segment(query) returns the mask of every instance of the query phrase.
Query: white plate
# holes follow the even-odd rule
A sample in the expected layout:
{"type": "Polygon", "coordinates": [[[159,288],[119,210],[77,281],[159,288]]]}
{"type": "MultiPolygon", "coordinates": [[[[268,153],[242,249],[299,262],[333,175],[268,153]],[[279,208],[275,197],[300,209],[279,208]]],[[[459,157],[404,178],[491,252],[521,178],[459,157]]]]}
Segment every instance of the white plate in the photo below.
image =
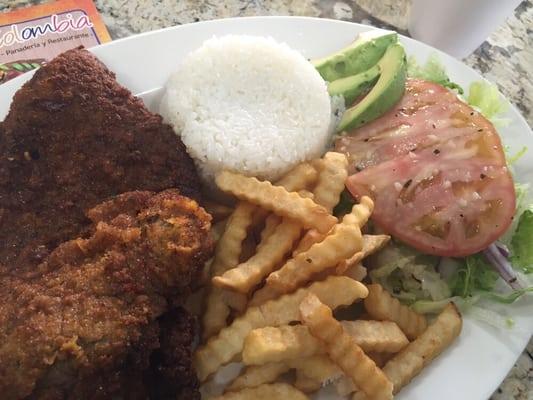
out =
{"type": "MultiPolygon", "coordinates": [[[[330,20],[294,17],[258,17],[254,18],[229,19],[197,23],[143,34],[96,47],[92,51],[117,74],[118,81],[135,93],[142,95],[149,107],[155,107],[160,89],[173,69],[186,54],[214,35],[235,34],[266,35],[287,43],[310,58],[322,56],[339,49],[352,41],[358,33],[372,28],[362,25],[330,20]]],[[[419,400],[431,398],[435,400],[463,399],[474,400],[487,399],[498,386],[523,350],[533,331],[532,297],[528,297],[506,308],[516,323],[514,329],[507,331],[498,330],[466,317],[462,334],[458,340],[405,388],[397,398],[402,399],[419,400]]],[[[514,151],[526,144],[531,150],[516,164],[516,176],[520,182],[533,182],[533,160],[533,134],[525,121],[515,108],[510,106],[507,117],[511,119],[511,124],[500,130],[504,142],[514,151]]],[[[402,36],[402,41],[409,55],[414,55],[422,62],[433,52],[438,53],[451,78],[466,88],[470,82],[482,79],[480,75],[453,58],[424,44],[402,36]]],[[[0,120],[7,114],[12,96],[22,83],[31,77],[31,73],[0,86],[0,120]]],[[[320,395],[320,399],[332,399],[336,396],[320,395]]]]}

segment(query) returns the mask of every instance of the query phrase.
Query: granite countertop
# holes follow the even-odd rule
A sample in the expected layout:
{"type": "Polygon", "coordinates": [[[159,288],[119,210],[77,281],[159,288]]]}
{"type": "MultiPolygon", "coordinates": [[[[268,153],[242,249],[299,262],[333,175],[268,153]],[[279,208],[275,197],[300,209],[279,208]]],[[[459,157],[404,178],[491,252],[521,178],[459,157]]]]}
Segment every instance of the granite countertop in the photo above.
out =
{"type": "MultiPolygon", "coordinates": [[[[199,0],[94,0],[113,38],[117,39],[138,33],[170,26],[218,18],[259,15],[298,15],[331,18],[364,23],[375,26],[397,30],[407,35],[407,25],[410,0],[347,0],[343,1],[327,0],[233,0],[223,1],[199,0]]],[[[492,82],[496,83],[501,91],[522,113],[530,125],[533,126],[533,80],[529,77],[533,70],[533,0],[525,0],[515,11],[502,26],[496,29],[484,43],[471,55],[463,60],[468,65],[472,67],[492,82]]],[[[525,351],[500,387],[492,396],[492,400],[512,399],[521,400],[533,400],[533,340],[525,351]]],[[[0,0],[0,12],[20,7],[45,2],[42,0],[0,0]]]]}

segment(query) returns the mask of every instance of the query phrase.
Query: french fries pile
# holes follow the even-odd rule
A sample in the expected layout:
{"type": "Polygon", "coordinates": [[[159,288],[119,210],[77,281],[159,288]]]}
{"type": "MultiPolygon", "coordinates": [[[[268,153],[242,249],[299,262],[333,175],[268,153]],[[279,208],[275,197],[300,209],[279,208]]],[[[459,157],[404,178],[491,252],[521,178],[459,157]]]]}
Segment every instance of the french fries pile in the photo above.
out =
{"type": "Polygon", "coordinates": [[[195,351],[194,362],[200,381],[205,383],[224,365],[237,361],[246,365],[240,375],[231,382],[217,399],[302,399],[327,384],[334,384],[340,396],[352,395],[354,399],[390,399],[458,336],[462,325],[461,315],[451,303],[429,327],[426,319],[398,301],[377,284],[366,285],[361,282],[366,276],[366,268],[361,264],[365,257],[381,249],[391,238],[385,235],[369,235],[361,233],[373,210],[373,201],[365,196],[340,221],[332,213],[344,188],[348,164],[346,156],[330,151],[322,159],[299,165],[274,184],[227,171],[217,174],[216,182],[220,189],[238,198],[239,202],[225,223],[225,228],[220,235],[211,268],[203,318],[203,344],[195,351]],[[336,308],[350,306],[360,301],[366,310],[357,320],[339,321],[332,314],[336,308]]]}

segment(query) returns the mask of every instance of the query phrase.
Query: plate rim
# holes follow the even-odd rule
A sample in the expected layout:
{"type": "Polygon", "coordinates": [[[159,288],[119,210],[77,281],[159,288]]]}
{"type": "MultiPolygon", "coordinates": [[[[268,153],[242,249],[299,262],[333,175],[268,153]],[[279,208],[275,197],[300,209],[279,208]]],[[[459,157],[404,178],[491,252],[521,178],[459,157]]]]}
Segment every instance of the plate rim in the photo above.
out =
{"type": "MultiPolygon", "coordinates": [[[[126,42],[138,40],[140,38],[159,35],[167,31],[179,30],[192,26],[190,25],[198,26],[200,30],[203,25],[222,23],[231,25],[237,21],[248,20],[263,20],[270,24],[273,21],[285,20],[292,21],[302,21],[314,23],[324,23],[334,25],[338,25],[357,26],[358,29],[363,30],[375,29],[383,31],[390,31],[387,29],[378,28],[370,25],[354,22],[338,20],[328,18],[297,16],[251,16],[249,17],[236,17],[195,22],[163,28],[151,31],[136,34],[93,47],[88,50],[98,55],[99,52],[104,52],[108,47],[119,46],[126,42]]],[[[397,33],[402,41],[408,42],[412,41],[413,45],[425,47],[436,53],[441,57],[450,57],[456,62],[460,64],[461,68],[469,70],[472,73],[479,79],[489,83],[494,84],[477,71],[463,62],[438,49],[410,37],[397,33]]],[[[533,132],[527,121],[518,108],[503,95],[501,96],[505,100],[512,110],[512,118],[528,128],[527,134],[533,137],[533,132]]],[[[23,82],[27,81],[31,77],[35,71],[28,73],[16,78],[9,82],[14,86],[16,85],[18,90],[23,82]]],[[[523,352],[523,347],[511,365],[512,366],[523,352]]],[[[494,388],[497,388],[500,382],[494,384],[494,388]]],[[[2,86],[0,88],[0,95],[3,93],[2,86]]],[[[524,348],[528,345],[526,341],[524,348]]],[[[510,369],[507,369],[507,374],[510,369]]]]}

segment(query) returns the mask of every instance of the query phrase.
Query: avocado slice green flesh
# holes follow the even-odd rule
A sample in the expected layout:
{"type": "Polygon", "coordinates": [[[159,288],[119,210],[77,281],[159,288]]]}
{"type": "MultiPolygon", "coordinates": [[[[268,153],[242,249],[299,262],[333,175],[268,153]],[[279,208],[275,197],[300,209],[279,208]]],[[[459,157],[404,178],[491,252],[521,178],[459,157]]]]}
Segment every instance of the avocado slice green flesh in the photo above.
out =
{"type": "Polygon", "coordinates": [[[348,107],[360,96],[372,87],[378,79],[380,75],[380,69],[378,65],[374,65],[373,67],[356,75],[339,79],[329,83],[328,88],[328,93],[332,96],[338,95],[343,96],[347,107],[348,107]]]}
{"type": "Polygon", "coordinates": [[[338,79],[361,73],[375,65],[382,57],[388,47],[392,44],[396,43],[398,38],[397,33],[393,32],[384,33],[381,31],[375,30],[361,33],[355,41],[347,47],[333,54],[321,59],[313,60],[312,63],[318,71],[325,81],[331,82],[338,79]]]}
{"type": "Polygon", "coordinates": [[[402,97],[405,91],[406,69],[406,56],[404,48],[401,44],[393,44],[387,50],[382,58],[378,63],[381,74],[376,84],[366,96],[358,103],[346,110],[337,128],[337,132],[340,132],[357,128],[381,116],[398,102],[402,97]]]}

